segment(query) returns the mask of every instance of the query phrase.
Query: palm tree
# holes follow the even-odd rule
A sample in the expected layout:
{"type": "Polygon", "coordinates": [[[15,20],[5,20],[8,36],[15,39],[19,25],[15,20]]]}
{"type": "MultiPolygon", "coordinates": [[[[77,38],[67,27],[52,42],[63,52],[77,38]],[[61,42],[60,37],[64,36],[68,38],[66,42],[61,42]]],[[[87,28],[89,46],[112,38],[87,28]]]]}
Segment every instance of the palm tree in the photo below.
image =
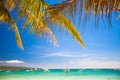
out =
{"type": "Polygon", "coordinates": [[[69,0],[63,1],[63,2],[58,4],[50,5],[46,2],[43,0],[0,0],[0,21],[6,23],[11,23],[11,27],[10,28],[14,29],[16,36],[16,41],[18,45],[22,50],[23,48],[23,47],[19,32],[17,26],[16,22],[13,20],[12,15],[9,14],[10,11],[13,11],[13,9],[16,9],[19,15],[18,18],[19,20],[22,16],[26,21],[22,28],[23,30],[29,27],[29,31],[32,33],[34,33],[37,35],[45,36],[47,38],[52,40],[55,45],[58,45],[58,43],[55,36],[51,30],[50,27],[51,25],[55,27],[52,28],[56,28],[58,27],[54,25],[59,25],[62,27],[59,29],[64,28],[69,32],[70,32],[73,37],[83,46],[81,47],[85,47],[85,46],[81,38],[80,34],[73,24],[70,20],[72,17],[72,20],[75,16],[73,15],[78,14],[79,16],[79,20],[83,19],[82,18],[82,16],[84,16],[84,20],[83,23],[86,23],[88,19],[89,19],[91,14],[94,14],[95,16],[95,20],[94,18],[95,23],[99,22],[100,18],[106,16],[106,18],[109,24],[111,24],[111,19],[112,11],[114,10],[120,12],[120,1],[118,0],[69,0]],[[86,12],[83,12],[84,11],[86,12]],[[28,26],[29,25],[31,26],[28,26]]]}

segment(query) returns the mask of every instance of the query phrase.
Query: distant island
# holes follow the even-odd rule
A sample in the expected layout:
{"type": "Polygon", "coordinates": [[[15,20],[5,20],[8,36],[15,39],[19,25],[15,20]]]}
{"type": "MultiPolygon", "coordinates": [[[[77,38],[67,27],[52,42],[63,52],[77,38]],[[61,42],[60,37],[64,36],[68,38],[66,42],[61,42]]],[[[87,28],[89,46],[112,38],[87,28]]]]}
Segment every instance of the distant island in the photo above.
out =
{"type": "Polygon", "coordinates": [[[29,69],[41,69],[39,68],[34,68],[21,66],[0,66],[0,70],[16,70],[29,69]]]}

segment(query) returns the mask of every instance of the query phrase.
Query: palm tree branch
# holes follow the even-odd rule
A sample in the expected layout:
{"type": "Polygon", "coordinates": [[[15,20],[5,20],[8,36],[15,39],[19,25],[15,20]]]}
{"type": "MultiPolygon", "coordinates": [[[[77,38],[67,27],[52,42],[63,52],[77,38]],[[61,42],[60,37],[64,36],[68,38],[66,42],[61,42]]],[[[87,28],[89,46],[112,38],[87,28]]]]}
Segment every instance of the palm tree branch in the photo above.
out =
{"type": "Polygon", "coordinates": [[[9,23],[7,22],[11,23],[11,25],[10,29],[13,29],[15,33],[16,39],[16,41],[19,47],[23,50],[23,47],[21,38],[19,33],[18,28],[16,25],[15,21],[13,19],[10,15],[4,4],[4,2],[1,2],[0,4],[2,5],[0,7],[2,7],[0,11],[0,14],[2,10],[2,14],[0,16],[0,21],[4,22],[5,23],[9,23]]]}
{"type": "Polygon", "coordinates": [[[75,27],[71,22],[72,21],[68,21],[70,20],[68,19],[57,10],[58,9],[53,9],[50,7],[52,6],[48,5],[47,3],[43,3],[46,5],[46,9],[47,9],[48,11],[46,15],[49,17],[45,18],[50,22],[53,23],[63,26],[65,28],[67,29],[65,30],[68,30],[76,40],[80,43],[82,47],[85,47],[85,45],[82,40],[81,37],[80,33],[79,33],[75,27]],[[52,10],[49,10],[48,9],[49,9],[51,8],[52,9],[52,10]]]}

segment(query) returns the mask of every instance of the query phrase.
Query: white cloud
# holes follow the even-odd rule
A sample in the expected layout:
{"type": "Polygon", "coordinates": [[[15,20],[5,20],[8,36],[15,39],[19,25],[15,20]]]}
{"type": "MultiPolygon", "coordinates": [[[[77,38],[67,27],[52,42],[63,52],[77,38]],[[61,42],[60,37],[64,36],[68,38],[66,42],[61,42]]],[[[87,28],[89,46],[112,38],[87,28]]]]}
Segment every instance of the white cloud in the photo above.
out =
{"type": "Polygon", "coordinates": [[[69,54],[65,52],[60,52],[58,53],[51,53],[41,56],[41,58],[52,57],[78,57],[71,54],[69,54]]]}
{"type": "Polygon", "coordinates": [[[9,60],[7,61],[0,61],[0,63],[4,63],[11,64],[19,64],[24,63],[24,61],[18,60],[9,60]]]}

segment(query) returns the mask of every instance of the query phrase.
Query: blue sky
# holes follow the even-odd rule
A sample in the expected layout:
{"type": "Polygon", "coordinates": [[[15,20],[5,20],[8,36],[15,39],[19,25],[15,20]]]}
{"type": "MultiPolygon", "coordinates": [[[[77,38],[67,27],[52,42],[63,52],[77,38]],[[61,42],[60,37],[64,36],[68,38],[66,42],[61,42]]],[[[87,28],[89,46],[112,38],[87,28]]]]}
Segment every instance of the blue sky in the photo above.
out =
{"type": "MultiPolygon", "coordinates": [[[[81,47],[75,39],[68,33],[67,35],[65,34],[63,34],[62,39],[56,32],[55,34],[59,43],[59,47],[54,46],[53,44],[49,42],[50,41],[44,38],[35,38],[35,35],[33,35],[29,34],[27,30],[22,31],[21,29],[22,23],[24,21],[21,20],[17,22],[20,32],[23,43],[24,49],[24,51],[20,50],[21,49],[17,46],[14,35],[14,32],[10,30],[8,30],[8,25],[0,23],[0,35],[1,33],[0,42],[0,65],[21,65],[30,66],[41,67],[46,68],[44,67],[51,68],[120,68],[120,19],[118,20],[116,20],[118,13],[115,14],[117,15],[113,14],[112,22],[113,24],[112,28],[108,28],[108,25],[103,25],[103,24],[100,20],[100,24],[98,30],[93,29],[93,31],[91,31],[92,27],[91,27],[92,22],[91,21],[86,24],[86,27],[84,31],[83,30],[81,27],[78,29],[81,34],[83,40],[86,46],[86,48],[85,49],[81,47]]],[[[75,24],[76,28],[80,27],[78,25],[78,24],[75,24]]],[[[55,2],[51,2],[52,5],[55,2]]],[[[14,11],[13,14],[11,11],[11,15],[13,15],[14,11]]]]}

